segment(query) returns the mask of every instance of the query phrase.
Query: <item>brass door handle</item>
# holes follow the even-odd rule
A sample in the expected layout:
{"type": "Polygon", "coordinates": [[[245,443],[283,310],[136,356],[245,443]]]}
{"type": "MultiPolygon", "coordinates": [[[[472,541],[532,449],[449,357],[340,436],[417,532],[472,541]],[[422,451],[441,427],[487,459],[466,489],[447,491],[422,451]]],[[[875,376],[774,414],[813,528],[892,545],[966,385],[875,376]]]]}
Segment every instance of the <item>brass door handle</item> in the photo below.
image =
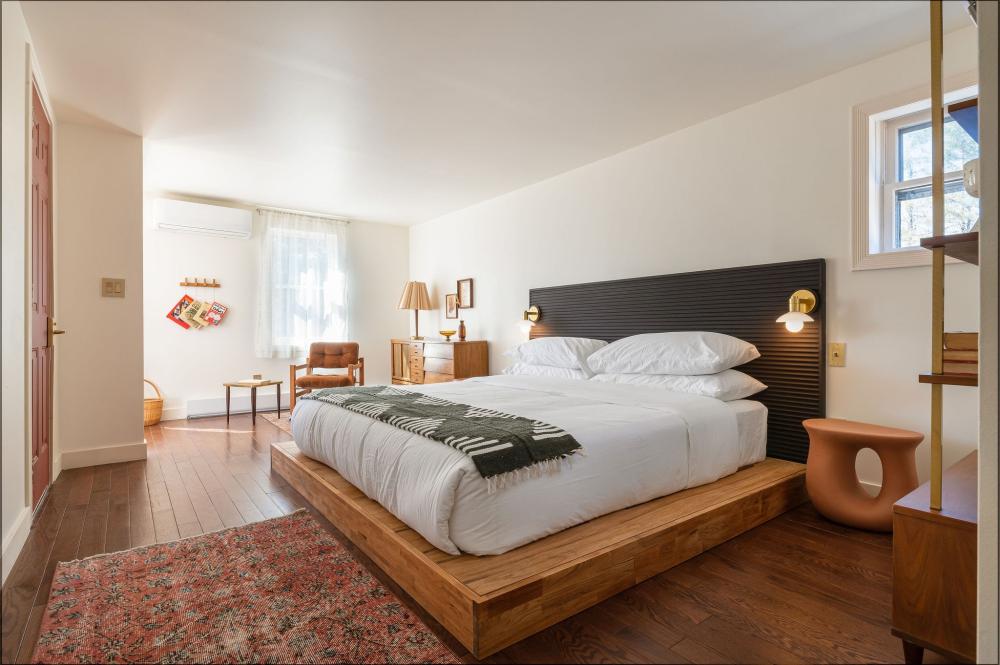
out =
{"type": "Polygon", "coordinates": [[[64,330],[56,329],[55,327],[56,323],[50,316],[47,323],[48,333],[47,346],[52,346],[53,336],[58,335],[64,334],[67,332],[64,330]]]}

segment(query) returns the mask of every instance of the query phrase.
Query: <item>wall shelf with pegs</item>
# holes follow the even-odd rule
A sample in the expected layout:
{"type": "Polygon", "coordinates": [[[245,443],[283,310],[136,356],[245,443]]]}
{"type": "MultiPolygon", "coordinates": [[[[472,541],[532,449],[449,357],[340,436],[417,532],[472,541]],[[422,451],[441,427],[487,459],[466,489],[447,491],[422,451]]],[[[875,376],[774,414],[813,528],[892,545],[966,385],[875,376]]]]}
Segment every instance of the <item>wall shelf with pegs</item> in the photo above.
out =
{"type": "Polygon", "coordinates": [[[221,284],[215,279],[208,280],[207,278],[196,278],[193,280],[189,280],[189,278],[185,276],[184,280],[179,283],[179,285],[185,287],[220,288],[221,284]]]}

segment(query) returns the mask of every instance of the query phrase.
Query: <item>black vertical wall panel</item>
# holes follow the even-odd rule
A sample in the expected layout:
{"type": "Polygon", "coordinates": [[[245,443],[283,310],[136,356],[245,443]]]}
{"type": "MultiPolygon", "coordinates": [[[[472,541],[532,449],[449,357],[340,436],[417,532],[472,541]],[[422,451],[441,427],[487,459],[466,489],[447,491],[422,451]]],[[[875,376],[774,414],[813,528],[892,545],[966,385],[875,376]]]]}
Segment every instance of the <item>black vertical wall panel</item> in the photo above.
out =
{"type": "Polygon", "coordinates": [[[804,463],[808,450],[808,437],[800,422],[806,418],[825,417],[825,259],[801,261],[530,289],[530,304],[541,307],[542,317],[531,333],[531,337],[560,336],[587,337],[612,341],[640,333],[693,330],[713,331],[732,335],[755,344],[762,354],[760,358],[739,368],[768,385],[767,390],[753,397],[768,406],[768,456],[804,463]],[[818,294],[818,308],[810,314],[815,320],[798,333],[791,333],[774,320],[787,310],[787,301],[793,290],[807,288],[818,294]]]}

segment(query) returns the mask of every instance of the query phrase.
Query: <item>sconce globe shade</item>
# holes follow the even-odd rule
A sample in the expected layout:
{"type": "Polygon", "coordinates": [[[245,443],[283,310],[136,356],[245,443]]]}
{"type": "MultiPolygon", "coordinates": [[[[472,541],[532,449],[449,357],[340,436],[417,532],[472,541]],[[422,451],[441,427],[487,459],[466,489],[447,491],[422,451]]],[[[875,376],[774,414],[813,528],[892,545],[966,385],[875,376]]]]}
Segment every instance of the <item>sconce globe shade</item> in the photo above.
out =
{"type": "Polygon", "coordinates": [[[519,327],[522,333],[526,334],[530,333],[533,326],[534,328],[535,323],[529,320],[523,320],[519,322],[519,327]]]}
{"type": "Polygon", "coordinates": [[[776,322],[784,323],[786,328],[789,332],[796,333],[803,329],[805,323],[815,321],[812,317],[805,313],[792,311],[784,314],[776,319],[776,322]]]}
{"type": "Polygon", "coordinates": [[[790,320],[785,322],[785,326],[788,331],[794,333],[801,331],[804,327],[804,322],[795,320],[796,321],[790,320]]]}

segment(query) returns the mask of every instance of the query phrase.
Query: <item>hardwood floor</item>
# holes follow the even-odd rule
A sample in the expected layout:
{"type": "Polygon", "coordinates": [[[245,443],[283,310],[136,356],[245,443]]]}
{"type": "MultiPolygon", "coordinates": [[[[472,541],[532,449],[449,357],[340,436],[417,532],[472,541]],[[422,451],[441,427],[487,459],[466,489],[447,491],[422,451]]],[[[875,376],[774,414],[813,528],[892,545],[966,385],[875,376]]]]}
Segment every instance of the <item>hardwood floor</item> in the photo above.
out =
{"type": "MultiPolygon", "coordinates": [[[[834,526],[807,505],[736,538],[492,656],[488,663],[614,662],[703,663],[744,662],[899,662],[902,658],[900,642],[889,634],[891,538],[834,526]]],[[[54,483],[2,592],[2,662],[28,662],[33,651],[56,562],[186,537],[289,513],[306,505],[301,496],[269,470],[269,443],[291,438],[259,416],[253,428],[248,415],[235,416],[227,430],[224,418],[164,422],[146,430],[148,460],[64,471],[54,483]]],[[[419,614],[451,648],[468,662],[476,661],[354,547],[350,549],[419,614]]],[[[336,529],[313,510],[314,515],[336,535],[336,529]]],[[[925,662],[945,662],[929,653],[925,662]]]]}

